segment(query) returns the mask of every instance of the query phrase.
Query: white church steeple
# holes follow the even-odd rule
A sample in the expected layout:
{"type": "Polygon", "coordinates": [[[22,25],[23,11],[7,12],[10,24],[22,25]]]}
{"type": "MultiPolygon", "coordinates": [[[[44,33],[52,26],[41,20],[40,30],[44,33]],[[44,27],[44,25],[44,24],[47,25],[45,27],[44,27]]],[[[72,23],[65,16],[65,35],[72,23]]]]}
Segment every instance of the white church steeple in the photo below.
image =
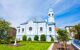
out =
{"type": "Polygon", "coordinates": [[[48,22],[53,23],[54,23],[54,13],[52,9],[53,8],[50,8],[48,14],[48,22]]]}

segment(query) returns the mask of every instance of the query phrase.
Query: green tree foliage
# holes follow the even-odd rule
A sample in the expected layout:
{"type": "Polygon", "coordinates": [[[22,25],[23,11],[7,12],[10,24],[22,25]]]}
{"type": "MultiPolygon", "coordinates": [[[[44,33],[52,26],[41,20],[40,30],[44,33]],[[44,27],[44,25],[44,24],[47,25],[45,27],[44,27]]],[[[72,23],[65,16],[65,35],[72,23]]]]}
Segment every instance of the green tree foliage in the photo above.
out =
{"type": "Polygon", "coordinates": [[[45,34],[42,34],[40,38],[41,41],[46,41],[46,37],[45,34]]]}
{"type": "Polygon", "coordinates": [[[80,24],[74,26],[76,31],[77,31],[78,34],[80,34],[80,24]]]}
{"type": "Polygon", "coordinates": [[[69,39],[68,34],[66,30],[63,30],[59,29],[57,33],[58,33],[58,39],[61,41],[68,41],[69,39]]]}
{"type": "Polygon", "coordinates": [[[22,40],[25,41],[27,40],[27,36],[25,35],[23,35],[22,40]]]}
{"type": "Polygon", "coordinates": [[[31,36],[30,38],[29,36],[28,41],[32,41],[31,36]]]}
{"type": "Polygon", "coordinates": [[[6,21],[5,20],[0,18],[0,41],[3,42],[4,41],[5,43],[5,39],[6,40],[8,36],[8,32],[10,28],[10,23],[6,21]]]}
{"type": "Polygon", "coordinates": [[[69,39],[68,34],[66,30],[63,30],[59,29],[57,33],[58,33],[57,40],[58,38],[59,42],[63,42],[64,49],[66,49],[66,44],[68,43],[66,43],[69,39]]]}
{"type": "Polygon", "coordinates": [[[0,19],[0,30],[4,30],[2,31],[6,30],[7,32],[10,27],[10,23],[4,20],[5,19],[0,19]]]}
{"type": "Polygon", "coordinates": [[[75,39],[76,39],[80,40],[80,24],[74,26],[77,33],[76,35],[75,33],[75,39]]]}
{"type": "Polygon", "coordinates": [[[34,38],[35,41],[38,41],[39,39],[38,35],[35,35],[34,38]]]}

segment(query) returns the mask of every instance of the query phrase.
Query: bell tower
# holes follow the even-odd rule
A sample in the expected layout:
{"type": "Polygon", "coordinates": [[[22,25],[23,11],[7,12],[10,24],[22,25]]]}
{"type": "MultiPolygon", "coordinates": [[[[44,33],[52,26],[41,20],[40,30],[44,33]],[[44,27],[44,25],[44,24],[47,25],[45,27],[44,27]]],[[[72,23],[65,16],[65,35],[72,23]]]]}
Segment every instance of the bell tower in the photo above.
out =
{"type": "MultiPolygon", "coordinates": [[[[54,39],[54,42],[57,42],[56,34],[55,27],[54,14],[53,10],[52,9],[51,7],[48,12],[48,24],[47,29],[48,27],[47,32],[48,32],[47,35],[51,35],[54,39]]],[[[49,38],[51,37],[46,37],[49,38]]]]}
{"type": "Polygon", "coordinates": [[[50,23],[54,23],[54,14],[52,9],[50,7],[48,14],[48,22],[50,23]]]}

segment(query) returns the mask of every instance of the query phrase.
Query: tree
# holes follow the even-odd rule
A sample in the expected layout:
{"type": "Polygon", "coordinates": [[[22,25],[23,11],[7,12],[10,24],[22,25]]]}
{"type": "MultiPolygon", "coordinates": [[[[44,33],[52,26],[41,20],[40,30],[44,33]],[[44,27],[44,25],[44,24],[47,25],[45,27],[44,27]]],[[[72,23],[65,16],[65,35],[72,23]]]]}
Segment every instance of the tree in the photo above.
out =
{"type": "Polygon", "coordinates": [[[38,41],[39,39],[38,35],[35,35],[34,38],[35,41],[38,41]]]}
{"type": "Polygon", "coordinates": [[[5,41],[7,39],[9,28],[10,30],[10,23],[6,21],[5,20],[0,18],[0,39],[1,41],[5,41]]]}
{"type": "Polygon", "coordinates": [[[75,33],[75,39],[76,39],[80,40],[80,24],[78,24],[74,26],[77,33],[76,35],[75,33]]]}
{"type": "Polygon", "coordinates": [[[77,31],[78,34],[80,34],[80,24],[74,26],[76,31],[77,31]]]}
{"type": "Polygon", "coordinates": [[[63,30],[59,29],[57,33],[58,33],[57,39],[61,42],[63,42],[64,50],[66,47],[66,43],[69,39],[68,34],[66,30],[63,30]]]}
{"type": "Polygon", "coordinates": [[[75,27],[73,26],[70,30],[70,32],[72,32],[76,33],[75,27]]]}

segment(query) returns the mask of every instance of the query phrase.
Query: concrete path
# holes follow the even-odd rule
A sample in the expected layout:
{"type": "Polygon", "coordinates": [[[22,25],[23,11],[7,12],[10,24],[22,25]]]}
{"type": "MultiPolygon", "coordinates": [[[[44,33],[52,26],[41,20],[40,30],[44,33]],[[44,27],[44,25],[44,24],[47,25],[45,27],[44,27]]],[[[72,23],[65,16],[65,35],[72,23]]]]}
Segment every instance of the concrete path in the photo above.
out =
{"type": "Polygon", "coordinates": [[[52,43],[48,49],[48,50],[52,50],[54,45],[54,43],[52,43]]]}

